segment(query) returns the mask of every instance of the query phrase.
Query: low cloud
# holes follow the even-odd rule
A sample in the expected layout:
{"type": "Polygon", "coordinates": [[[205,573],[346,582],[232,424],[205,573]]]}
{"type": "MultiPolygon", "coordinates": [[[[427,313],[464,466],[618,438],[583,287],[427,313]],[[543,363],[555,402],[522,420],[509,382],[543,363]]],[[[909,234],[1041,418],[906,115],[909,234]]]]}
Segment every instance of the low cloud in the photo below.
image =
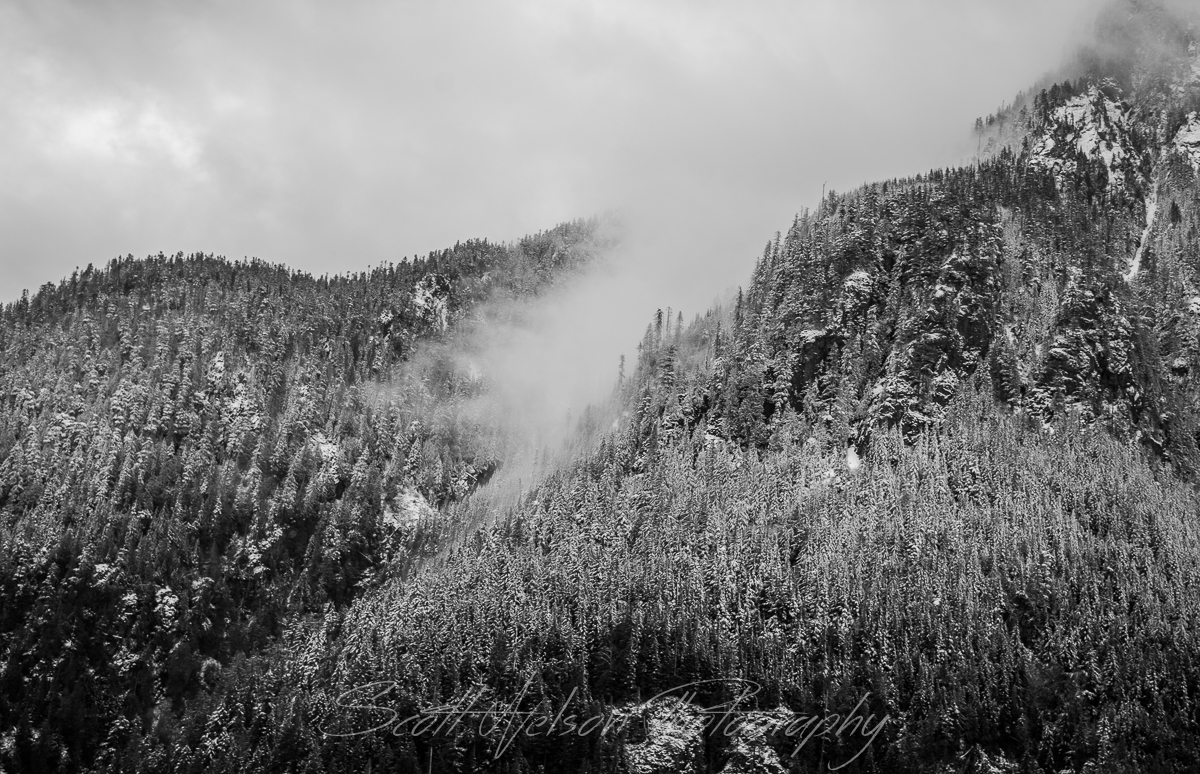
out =
{"type": "Polygon", "coordinates": [[[694,311],[728,286],[743,282],[762,244],[828,187],[846,188],[870,179],[917,172],[961,158],[968,125],[1060,61],[1093,4],[1086,1],[817,0],[749,3],[509,0],[493,3],[169,3],[148,0],[120,3],[15,0],[0,9],[0,297],[7,300],[89,263],[100,264],[117,255],[200,251],[278,261],[317,273],[355,270],[477,236],[506,240],[576,217],[620,208],[647,238],[637,260],[660,299],[628,311],[641,320],[658,304],[694,311]]]}

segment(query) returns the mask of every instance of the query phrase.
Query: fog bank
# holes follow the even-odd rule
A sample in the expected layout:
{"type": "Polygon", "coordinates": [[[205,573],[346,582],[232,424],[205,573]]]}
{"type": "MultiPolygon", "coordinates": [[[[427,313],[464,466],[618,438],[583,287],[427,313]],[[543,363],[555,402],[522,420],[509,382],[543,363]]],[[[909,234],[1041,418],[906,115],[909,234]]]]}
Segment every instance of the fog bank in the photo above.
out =
{"type": "Polygon", "coordinates": [[[519,0],[374,3],[88,2],[11,0],[0,5],[0,270],[0,300],[119,255],[201,251],[281,262],[316,273],[350,271],[477,237],[512,239],[572,218],[619,208],[645,236],[638,260],[664,303],[692,311],[728,285],[743,282],[762,243],[822,191],[953,162],[966,151],[969,124],[1059,62],[1094,5],[1086,0],[818,0],[747,3],[519,0]]]}

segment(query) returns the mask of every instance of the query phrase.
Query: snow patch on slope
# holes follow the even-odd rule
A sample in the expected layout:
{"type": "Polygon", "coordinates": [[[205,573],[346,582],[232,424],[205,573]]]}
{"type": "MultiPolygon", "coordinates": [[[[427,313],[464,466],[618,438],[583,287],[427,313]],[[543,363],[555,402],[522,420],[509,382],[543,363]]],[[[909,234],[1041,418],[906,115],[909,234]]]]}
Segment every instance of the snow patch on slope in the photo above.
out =
{"type": "Polygon", "coordinates": [[[164,627],[169,627],[177,618],[179,611],[179,598],[170,587],[161,587],[157,589],[155,600],[155,614],[164,627]]]}
{"type": "Polygon", "coordinates": [[[1200,173],[1200,115],[1193,111],[1187,118],[1187,122],[1178,132],[1173,143],[1176,150],[1188,159],[1196,171],[1200,173]]]}
{"type": "Polygon", "coordinates": [[[863,293],[870,291],[872,284],[871,276],[866,271],[860,270],[856,270],[847,277],[844,284],[848,291],[863,293]]]}
{"type": "Polygon", "coordinates": [[[779,754],[770,746],[770,738],[780,733],[795,717],[784,707],[769,712],[759,711],[745,713],[735,727],[728,751],[729,759],[720,774],[786,774],[787,770],[782,764],[779,754]]]}
{"type": "Polygon", "coordinates": [[[383,503],[383,521],[386,526],[395,529],[413,525],[434,514],[434,510],[418,490],[412,487],[405,487],[398,497],[394,507],[389,503],[383,503]]]}
{"type": "Polygon", "coordinates": [[[323,463],[337,460],[341,453],[341,449],[339,444],[327,438],[323,432],[319,431],[311,438],[312,449],[318,454],[323,463]]]}
{"type": "Polygon", "coordinates": [[[1124,276],[1125,282],[1132,282],[1140,270],[1141,262],[1151,234],[1157,212],[1157,190],[1155,190],[1148,199],[1146,203],[1146,224],[1133,260],[1128,271],[1124,276]]]}
{"type": "Polygon", "coordinates": [[[705,722],[699,709],[675,697],[620,709],[615,714],[624,722],[637,716],[645,726],[645,739],[625,746],[627,770],[633,774],[671,774],[700,771],[703,758],[703,733],[705,722]]]}
{"type": "Polygon", "coordinates": [[[449,308],[448,304],[449,288],[449,281],[440,275],[430,274],[423,277],[413,290],[412,303],[419,316],[435,325],[440,332],[445,332],[449,326],[449,308]]]}
{"type": "Polygon", "coordinates": [[[1125,184],[1125,168],[1131,156],[1128,115],[1124,105],[1110,98],[1097,85],[1092,84],[1085,93],[1072,98],[1050,113],[1048,126],[1041,140],[1034,146],[1031,163],[1053,171],[1060,186],[1064,177],[1077,171],[1076,153],[1090,159],[1102,161],[1108,173],[1108,183],[1110,190],[1123,188],[1125,184]]]}

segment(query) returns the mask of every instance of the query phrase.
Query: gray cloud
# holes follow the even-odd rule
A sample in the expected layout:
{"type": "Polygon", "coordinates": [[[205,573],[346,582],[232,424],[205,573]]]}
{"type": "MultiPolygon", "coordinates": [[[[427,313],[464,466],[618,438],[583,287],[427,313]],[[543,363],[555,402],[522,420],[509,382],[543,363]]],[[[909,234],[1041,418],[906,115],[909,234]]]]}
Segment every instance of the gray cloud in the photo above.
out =
{"type": "Polygon", "coordinates": [[[1060,61],[1089,1],[823,0],[737,3],[612,0],[376,3],[76,2],[41,0],[0,6],[0,299],[117,255],[200,250],[235,257],[253,255],[318,273],[354,270],[477,235],[505,240],[575,217],[620,207],[654,235],[651,281],[668,281],[662,301],[692,311],[726,286],[743,281],[760,246],[802,206],[814,204],[824,181],[837,188],[952,162],[962,154],[963,127],[1060,61]]]}

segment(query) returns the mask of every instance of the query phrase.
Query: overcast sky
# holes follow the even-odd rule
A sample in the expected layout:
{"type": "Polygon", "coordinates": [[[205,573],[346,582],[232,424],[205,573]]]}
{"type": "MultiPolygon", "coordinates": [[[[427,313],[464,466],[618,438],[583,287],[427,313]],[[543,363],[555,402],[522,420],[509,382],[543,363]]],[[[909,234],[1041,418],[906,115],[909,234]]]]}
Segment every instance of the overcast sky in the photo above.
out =
{"type": "Polygon", "coordinates": [[[824,182],[837,189],[953,163],[970,150],[970,124],[1063,61],[1093,10],[1089,0],[814,0],[714,2],[519,0],[396,2],[73,2],[0,0],[0,301],[118,255],[204,251],[234,257],[253,256],[318,273],[352,271],[480,236],[505,241],[573,218],[620,208],[639,226],[647,281],[690,315],[728,286],[745,282],[762,245],[800,209],[816,205],[824,182]]]}

